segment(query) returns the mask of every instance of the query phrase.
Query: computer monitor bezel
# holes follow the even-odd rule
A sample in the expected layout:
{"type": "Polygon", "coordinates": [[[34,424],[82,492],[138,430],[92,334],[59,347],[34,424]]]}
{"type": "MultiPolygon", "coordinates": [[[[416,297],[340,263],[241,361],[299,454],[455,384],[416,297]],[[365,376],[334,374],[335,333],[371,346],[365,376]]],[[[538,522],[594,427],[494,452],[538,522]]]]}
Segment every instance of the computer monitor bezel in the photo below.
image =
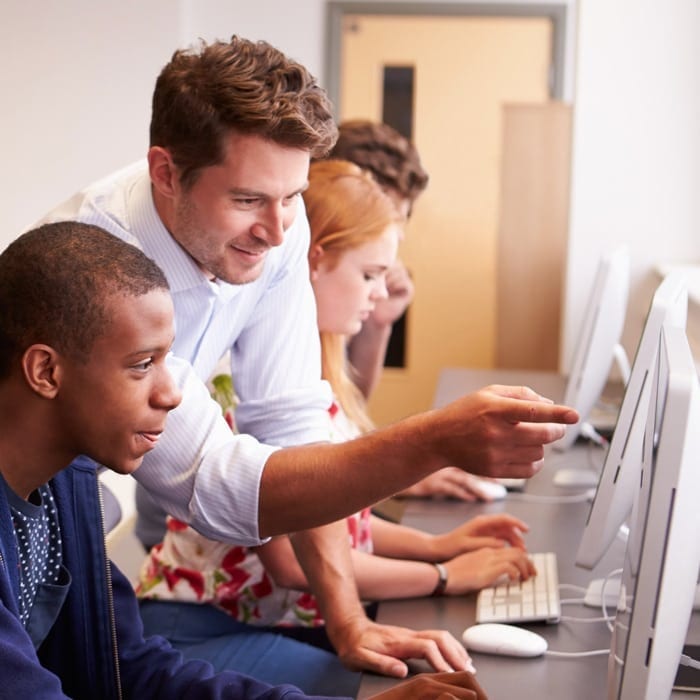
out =
{"type": "Polygon", "coordinates": [[[655,367],[661,330],[664,324],[670,324],[682,329],[686,327],[688,295],[686,279],[680,270],[667,274],[657,288],[651,301],[620,408],[615,428],[599,476],[595,494],[581,538],[575,564],[591,570],[607,551],[631,510],[641,468],[642,444],[650,387],[649,378],[655,367]]]}
{"type": "Polygon", "coordinates": [[[670,697],[692,612],[700,557],[700,510],[697,506],[697,495],[700,491],[700,430],[700,392],[696,367],[683,329],[670,324],[663,326],[655,370],[652,377],[644,436],[642,464],[625,559],[622,582],[631,600],[618,611],[615,619],[608,671],[608,697],[617,700],[653,700],[670,697]]]}
{"type": "Polygon", "coordinates": [[[582,423],[587,420],[609,377],[615,354],[615,349],[621,337],[626,314],[629,291],[630,263],[627,247],[619,247],[601,257],[588,301],[567,381],[563,404],[576,408],[581,418],[578,424],[567,426],[564,437],[552,445],[557,450],[569,449],[579,435],[582,423]]]}

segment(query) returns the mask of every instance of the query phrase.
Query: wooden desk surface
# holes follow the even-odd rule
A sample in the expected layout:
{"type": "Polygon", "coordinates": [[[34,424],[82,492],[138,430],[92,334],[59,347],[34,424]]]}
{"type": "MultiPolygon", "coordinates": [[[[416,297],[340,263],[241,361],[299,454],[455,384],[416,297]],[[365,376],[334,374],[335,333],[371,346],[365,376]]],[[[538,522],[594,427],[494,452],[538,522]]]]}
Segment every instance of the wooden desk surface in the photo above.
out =
{"type": "MultiPolygon", "coordinates": [[[[588,501],[562,503],[555,498],[582,490],[565,490],[553,485],[551,476],[561,467],[601,465],[605,451],[598,447],[578,444],[566,453],[547,448],[544,469],[528,483],[525,495],[509,494],[505,500],[490,504],[469,504],[453,501],[407,500],[403,521],[408,525],[436,533],[450,529],[479,513],[509,512],[525,520],[531,526],[526,541],[530,551],[553,551],[557,553],[560,584],[584,586],[593,578],[602,578],[623,564],[624,543],[617,539],[593,572],[578,568],[574,562],[582,529],[591,506],[588,501]]],[[[478,679],[492,700],[508,700],[526,695],[547,700],[598,700],[606,697],[608,656],[599,656],[567,659],[547,656],[534,659],[521,659],[472,653],[478,679]]],[[[459,639],[463,630],[475,622],[475,593],[467,596],[388,601],[379,604],[378,622],[420,629],[446,629],[459,639]]],[[[465,392],[493,383],[516,384],[524,383],[555,400],[560,400],[564,384],[560,376],[549,373],[509,373],[467,370],[443,371],[436,394],[434,406],[440,406],[465,392]]],[[[562,621],[555,625],[538,624],[526,627],[546,637],[550,650],[575,652],[609,648],[610,632],[603,622],[586,623],[562,621]]],[[[395,686],[396,680],[364,673],[358,696],[360,700],[395,686]]],[[[579,604],[562,605],[562,615],[573,617],[601,617],[601,611],[579,604]]],[[[562,589],[562,600],[583,597],[581,591],[562,589]]],[[[410,666],[414,672],[430,671],[428,665],[418,661],[410,666]]],[[[674,693],[673,697],[688,697],[687,694],[674,693]]]]}

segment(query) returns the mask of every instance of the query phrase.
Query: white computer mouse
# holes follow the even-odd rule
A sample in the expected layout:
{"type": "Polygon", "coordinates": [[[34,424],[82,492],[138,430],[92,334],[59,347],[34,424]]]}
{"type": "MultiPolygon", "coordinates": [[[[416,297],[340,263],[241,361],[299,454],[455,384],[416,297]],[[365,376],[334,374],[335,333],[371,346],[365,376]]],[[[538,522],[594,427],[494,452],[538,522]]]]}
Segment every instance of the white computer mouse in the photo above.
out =
{"type": "Polygon", "coordinates": [[[496,481],[485,479],[477,479],[475,485],[475,490],[481,493],[485,497],[493,501],[505,499],[508,491],[504,485],[496,481]]]}
{"type": "Polygon", "coordinates": [[[462,635],[463,642],[468,650],[482,653],[520,657],[532,657],[541,656],[547,649],[547,641],[540,635],[520,627],[514,625],[494,623],[482,623],[467,628],[462,635]]]}

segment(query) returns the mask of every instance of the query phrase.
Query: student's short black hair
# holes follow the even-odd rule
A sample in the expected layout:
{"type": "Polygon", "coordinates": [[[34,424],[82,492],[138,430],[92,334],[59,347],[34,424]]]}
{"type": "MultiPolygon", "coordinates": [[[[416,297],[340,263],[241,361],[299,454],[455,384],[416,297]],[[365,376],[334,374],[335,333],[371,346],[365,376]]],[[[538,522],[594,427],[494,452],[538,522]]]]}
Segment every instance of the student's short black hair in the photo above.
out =
{"type": "Polygon", "coordinates": [[[169,288],[162,270],[140,250],[94,225],[67,221],[43,225],[22,235],[9,245],[0,256],[0,380],[8,376],[13,362],[19,359],[26,348],[35,343],[45,343],[74,358],[85,362],[96,339],[104,334],[109,324],[108,298],[115,295],[140,296],[154,290],[169,288]]]}

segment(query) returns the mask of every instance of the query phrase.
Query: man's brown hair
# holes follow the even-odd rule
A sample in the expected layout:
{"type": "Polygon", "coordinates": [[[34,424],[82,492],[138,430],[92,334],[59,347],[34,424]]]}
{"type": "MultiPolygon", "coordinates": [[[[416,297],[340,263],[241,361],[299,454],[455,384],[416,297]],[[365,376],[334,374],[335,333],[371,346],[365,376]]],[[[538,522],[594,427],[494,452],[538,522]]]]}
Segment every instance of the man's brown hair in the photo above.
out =
{"type": "Polygon", "coordinates": [[[337,133],[328,96],[305,67],[289,58],[268,43],[261,41],[253,42],[234,35],[229,42],[200,43],[197,47],[176,51],[157,79],[153,97],[149,145],[167,148],[180,172],[181,184],[187,188],[193,184],[202,168],[220,163],[224,158],[223,146],[225,136],[232,131],[248,135],[257,135],[286,147],[308,150],[313,158],[323,158],[335,142],[337,133]]]}

